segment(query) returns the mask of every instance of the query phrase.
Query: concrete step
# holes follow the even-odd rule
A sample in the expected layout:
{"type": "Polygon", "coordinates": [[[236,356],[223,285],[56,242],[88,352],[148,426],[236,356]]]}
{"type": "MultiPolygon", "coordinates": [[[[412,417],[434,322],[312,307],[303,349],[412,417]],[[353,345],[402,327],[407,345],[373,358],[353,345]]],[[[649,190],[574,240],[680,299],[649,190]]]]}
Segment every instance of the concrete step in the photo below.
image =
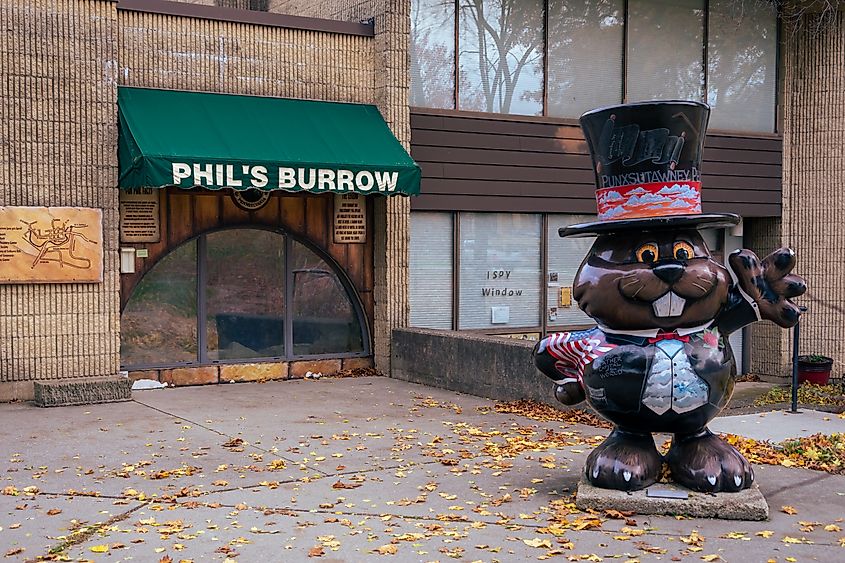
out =
{"type": "Polygon", "coordinates": [[[132,383],[128,378],[117,376],[111,377],[101,377],[81,378],[53,381],[34,381],[34,396],[35,404],[40,407],[66,406],[127,401],[131,399],[131,387],[132,383]]]}

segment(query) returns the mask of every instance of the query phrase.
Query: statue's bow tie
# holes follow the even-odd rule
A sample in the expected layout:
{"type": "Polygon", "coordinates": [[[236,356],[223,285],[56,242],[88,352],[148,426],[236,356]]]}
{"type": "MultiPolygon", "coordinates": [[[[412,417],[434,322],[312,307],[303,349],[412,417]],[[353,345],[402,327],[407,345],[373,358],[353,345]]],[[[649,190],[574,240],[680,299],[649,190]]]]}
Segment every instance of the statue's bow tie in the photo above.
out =
{"type": "Polygon", "coordinates": [[[653,344],[658,342],[662,340],[676,340],[681,342],[688,343],[690,339],[690,335],[680,336],[677,331],[667,332],[660,330],[656,336],[652,338],[648,338],[648,343],[653,344]]]}

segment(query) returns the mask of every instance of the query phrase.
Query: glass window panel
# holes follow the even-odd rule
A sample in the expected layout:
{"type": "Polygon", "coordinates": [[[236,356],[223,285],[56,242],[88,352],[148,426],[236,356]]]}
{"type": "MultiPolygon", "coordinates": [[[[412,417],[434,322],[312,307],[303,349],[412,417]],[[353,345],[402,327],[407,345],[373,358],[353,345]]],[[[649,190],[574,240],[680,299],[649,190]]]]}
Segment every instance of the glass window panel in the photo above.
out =
{"type": "Polygon", "coordinates": [[[630,2],[628,16],[628,44],[626,56],[627,70],[627,98],[629,102],[660,99],[704,100],[704,71],[703,54],[704,0],[641,0],[630,2]]]}
{"type": "Polygon", "coordinates": [[[138,283],[121,316],[121,363],[125,366],[163,365],[197,361],[197,265],[196,240],[180,246],[160,260],[138,283]]]}
{"type": "Polygon", "coordinates": [[[539,326],[541,270],[540,253],[542,224],[541,215],[493,213],[462,213],[460,225],[460,262],[459,329],[487,328],[530,327],[539,326]]]}
{"type": "Polygon", "coordinates": [[[713,108],[710,118],[710,128],[764,132],[774,131],[775,113],[776,69],[777,40],[776,31],[777,26],[775,10],[771,4],[763,2],[739,2],[724,0],[709,0],[708,49],[708,102],[713,108]]]}
{"type": "Polygon", "coordinates": [[[293,355],[303,355],[354,352],[364,351],[361,325],[349,297],[337,275],[327,263],[304,245],[294,241],[292,245],[290,264],[292,270],[293,290],[293,355]]]}
{"type": "Polygon", "coordinates": [[[412,0],[411,11],[410,66],[410,106],[454,109],[455,19],[455,3],[451,0],[412,0]]]}
{"type": "Polygon", "coordinates": [[[550,0],[548,22],[549,27],[548,64],[548,115],[559,117],[578,117],[587,110],[620,103],[622,99],[622,63],[624,32],[624,0],[550,0]]]}
{"type": "Polygon", "coordinates": [[[531,115],[542,114],[543,81],[543,0],[461,0],[459,36],[460,101],[459,109],[489,112],[531,115]]]}
{"type": "Polygon", "coordinates": [[[277,357],[284,356],[284,237],[276,233],[255,229],[233,229],[213,233],[206,236],[206,272],[207,346],[209,359],[214,360],[277,357]]]}
{"type": "Polygon", "coordinates": [[[547,303],[549,308],[547,321],[550,329],[556,330],[572,326],[595,325],[594,321],[583,312],[571,296],[575,276],[594,241],[595,237],[573,238],[561,238],[558,233],[559,228],[579,223],[596,221],[595,215],[548,215],[547,241],[548,246],[547,303]],[[568,288],[569,292],[564,291],[568,288]]]}
{"type": "Polygon", "coordinates": [[[452,329],[453,278],[453,218],[451,213],[436,213],[412,212],[411,217],[410,250],[410,326],[425,328],[452,329]]]}

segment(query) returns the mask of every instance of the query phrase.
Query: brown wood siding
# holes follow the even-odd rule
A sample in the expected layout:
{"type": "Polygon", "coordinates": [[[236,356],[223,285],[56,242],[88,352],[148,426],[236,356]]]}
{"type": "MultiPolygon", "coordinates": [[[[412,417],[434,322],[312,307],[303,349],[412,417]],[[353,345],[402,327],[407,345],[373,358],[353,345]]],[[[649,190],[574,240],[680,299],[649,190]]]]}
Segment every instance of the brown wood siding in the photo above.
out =
{"type": "MultiPolygon", "coordinates": [[[[412,199],[412,210],[442,210],[523,212],[596,213],[594,177],[585,140],[575,120],[491,115],[439,110],[411,108],[411,154],[421,167],[423,176],[420,196],[412,199]]],[[[746,135],[739,133],[714,132],[707,135],[702,165],[703,207],[704,212],[734,212],[746,217],[780,216],[781,211],[781,183],[782,139],[775,135],[746,135]]]]}
{"type": "Polygon", "coordinates": [[[369,326],[373,327],[374,311],[373,284],[373,260],[372,241],[373,237],[372,204],[367,206],[368,243],[364,244],[334,244],[332,235],[333,213],[333,196],[329,194],[319,195],[296,195],[273,193],[269,201],[263,208],[252,212],[244,211],[235,205],[228,193],[167,188],[161,191],[160,214],[162,220],[161,239],[158,243],[120,245],[148,249],[149,258],[136,260],[136,273],[121,275],[121,311],[138,282],[163,256],[184,242],[203,233],[219,229],[237,227],[261,227],[288,232],[296,238],[305,239],[325,252],[346,272],[362,302],[369,326]]]}

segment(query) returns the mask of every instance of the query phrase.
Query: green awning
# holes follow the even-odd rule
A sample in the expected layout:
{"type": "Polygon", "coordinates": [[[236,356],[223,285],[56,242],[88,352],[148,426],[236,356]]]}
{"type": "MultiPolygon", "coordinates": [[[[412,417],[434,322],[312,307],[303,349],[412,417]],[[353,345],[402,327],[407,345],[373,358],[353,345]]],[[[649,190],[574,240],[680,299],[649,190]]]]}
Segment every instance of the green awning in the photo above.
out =
{"type": "Polygon", "coordinates": [[[375,106],[251,96],[121,87],[118,91],[119,123],[119,188],[176,186],[184,188],[199,186],[210,189],[227,188],[341,193],[345,192],[414,195],[419,193],[420,169],[393,135],[375,106]]]}

